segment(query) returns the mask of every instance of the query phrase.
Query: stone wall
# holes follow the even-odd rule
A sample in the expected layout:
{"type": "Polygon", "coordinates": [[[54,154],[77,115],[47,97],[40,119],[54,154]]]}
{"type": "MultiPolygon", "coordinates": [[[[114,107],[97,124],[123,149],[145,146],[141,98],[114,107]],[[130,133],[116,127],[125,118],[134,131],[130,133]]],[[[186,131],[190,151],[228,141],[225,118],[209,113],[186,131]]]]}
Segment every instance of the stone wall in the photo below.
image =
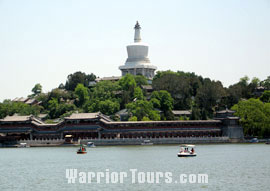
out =
{"type": "Polygon", "coordinates": [[[217,143],[229,143],[230,141],[228,137],[183,137],[179,138],[160,138],[144,139],[140,138],[136,139],[96,139],[80,140],[80,143],[85,144],[87,144],[87,142],[92,142],[96,145],[98,146],[103,145],[140,145],[145,141],[143,140],[148,140],[155,145],[156,144],[190,144],[217,143]]]}

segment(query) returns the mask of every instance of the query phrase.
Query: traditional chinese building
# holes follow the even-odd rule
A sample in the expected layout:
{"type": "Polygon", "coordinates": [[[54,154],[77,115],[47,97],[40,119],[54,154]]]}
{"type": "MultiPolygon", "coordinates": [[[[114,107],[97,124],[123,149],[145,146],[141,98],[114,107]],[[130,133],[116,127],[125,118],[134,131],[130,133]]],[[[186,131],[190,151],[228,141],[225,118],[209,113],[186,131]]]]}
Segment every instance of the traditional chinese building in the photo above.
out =
{"type": "Polygon", "coordinates": [[[9,139],[14,141],[25,140],[35,140],[44,139],[48,140],[53,139],[64,139],[67,135],[75,140],[82,139],[98,139],[145,138],[149,139],[154,138],[166,138],[189,137],[217,137],[226,136],[230,138],[238,140],[243,139],[243,132],[242,127],[239,126],[238,122],[239,118],[232,117],[229,111],[229,116],[225,114],[219,114],[218,118],[214,120],[208,120],[166,121],[143,121],[129,122],[131,121],[121,122],[111,121],[108,117],[100,113],[75,113],[56,124],[46,124],[33,116],[8,116],[0,121],[0,141],[9,139]]]}

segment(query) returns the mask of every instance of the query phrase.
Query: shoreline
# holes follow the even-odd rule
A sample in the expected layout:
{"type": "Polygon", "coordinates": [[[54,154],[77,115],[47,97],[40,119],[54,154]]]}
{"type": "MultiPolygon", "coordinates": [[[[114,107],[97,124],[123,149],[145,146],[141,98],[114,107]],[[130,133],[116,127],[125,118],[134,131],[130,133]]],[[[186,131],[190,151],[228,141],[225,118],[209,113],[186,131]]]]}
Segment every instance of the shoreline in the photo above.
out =
{"type": "MultiPolygon", "coordinates": [[[[230,139],[227,137],[200,137],[202,138],[194,137],[195,138],[191,137],[187,138],[163,138],[149,139],[145,138],[131,139],[86,139],[88,140],[83,139],[78,141],[74,141],[73,143],[66,143],[65,140],[22,140],[12,144],[0,144],[0,148],[15,148],[20,147],[20,143],[26,143],[27,147],[76,147],[82,144],[87,145],[87,142],[93,142],[97,146],[134,146],[139,145],[143,146],[160,145],[168,145],[191,144],[235,144],[235,143],[239,144],[243,144],[250,143],[250,140],[246,139],[244,140],[234,139],[230,139]],[[149,143],[145,143],[146,140],[149,143]]],[[[260,143],[266,143],[268,139],[258,139],[260,143]]]]}
{"type": "MultiPolygon", "coordinates": [[[[139,145],[143,146],[160,145],[169,145],[192,144],[244,144],[251,143],[250,140],[252,139],[231,139],[228,137],[181,137],[176,138],[128,138],[106,139],[85,139],[73,140],[70,142],[66,142],[65,139],[41,140],[21,140],[16,142],[3,144],[0,143],[0,148],[15,148],[20,147],[22,143],[27,147],[76,147],[82,144],[87,145],[88,142],[92,142],[96,146],[134,146],[139,145]]],[[[269,139],[258,139],[259,143],[265,143],[269,141],[269,139]]]]}
{"type": "MultiPolygon", "coordinates": [[[[256,143],[244,142],[232,143],[234,142],[229,142],[225,143],[199,143],[195,145],[220,145],[233,144],[240,145],[265,145],[265,143],[263,142],[256,143]]],[[[75,145],[70,144],[72,145],[33,145],[26,148],[69,148],[73,147],[76,148],[80,146],[78,145],[73,144],[75,145]]],[[[112,145],[114,144],[108,145],[96,145],[99,147],[113,147],[118,146],[122,147],[135,146],[148,146],[146,147],[153,146],[172,146],[181,145],[181,143],[177,144],[162,144],[144,145],[112,145]]],[[[7,146],[0,146],[0,149],[9,148],[21,148],[17,146],[19,145],[9,145],[11,146],[5,145],[7,146]]],[[[89,149],[90,149],[90,147],[86,147],[89,149]]]]}

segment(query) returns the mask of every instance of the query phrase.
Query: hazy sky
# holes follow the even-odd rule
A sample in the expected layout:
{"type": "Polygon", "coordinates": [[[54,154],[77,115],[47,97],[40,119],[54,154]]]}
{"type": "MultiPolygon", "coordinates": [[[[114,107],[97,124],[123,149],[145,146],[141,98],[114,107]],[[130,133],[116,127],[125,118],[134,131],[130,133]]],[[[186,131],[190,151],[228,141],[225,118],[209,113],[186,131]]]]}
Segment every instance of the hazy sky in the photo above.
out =
{"type": "Polygon", "coordinates": [[[270,0],[138,0],[134,1],[122,0],[30,0],[0,0],[0,101],[7,98],[12,99],[30,94],[32,87],[37,83],[41,83],[45,92],[65,82],[68,74],[80,71],[87,73],[93,73],[100,77],[109,76],[121,76],[119,66],[124,64],[127,57],[126,45],[133,41],[135,21],[139,21],[142,28],[141,35],[143,41],[149,44],[149,57],[152,63],[157,66],[159,70],[169,70],[191,72],[220,81],[226,86],[237,82],[241,76],[247,75],[251,78],[256,76],[262,80],[270,75],[270,0]]]}

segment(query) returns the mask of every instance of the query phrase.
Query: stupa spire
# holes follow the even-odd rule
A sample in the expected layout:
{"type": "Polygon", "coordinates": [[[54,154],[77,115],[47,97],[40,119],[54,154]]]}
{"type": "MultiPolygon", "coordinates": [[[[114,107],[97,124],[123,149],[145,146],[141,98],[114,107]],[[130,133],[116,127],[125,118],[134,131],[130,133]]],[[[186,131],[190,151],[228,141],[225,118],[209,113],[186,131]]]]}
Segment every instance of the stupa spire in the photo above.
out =
{"type": "Polygon", "coordinates": [[[141,42],[140,30],[141,28],[138,21],[137,21],[135,26],[134,29],[135,29],[134,42],[141,42]]]}

